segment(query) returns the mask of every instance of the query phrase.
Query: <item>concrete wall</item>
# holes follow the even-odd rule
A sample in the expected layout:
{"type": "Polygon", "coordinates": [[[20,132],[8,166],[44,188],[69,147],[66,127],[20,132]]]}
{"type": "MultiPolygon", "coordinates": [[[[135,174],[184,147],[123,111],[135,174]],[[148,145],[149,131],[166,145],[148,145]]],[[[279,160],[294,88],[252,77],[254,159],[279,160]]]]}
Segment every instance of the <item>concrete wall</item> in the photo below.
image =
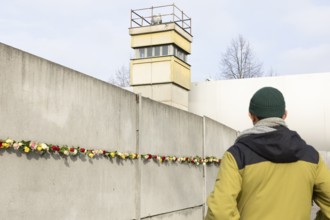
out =
{"type": "MultiPolygon", "coordinates": [[[[188,156],[202,155],[203,151],[203,118],[166,105],[161,105],[154,101],[145,99],[142,104],[141,137],[141,145],[140,152],[143,153],[151,152],[151,154],[171,155],[190,155],[188,156]]],[[[203,168],[192,165],[188,166],[177,165],[157,166],[151,163],[146,163],[141,169],[142,184],[141,185],[141,199],[143,202],[141,208],[141,215],[144,216],[154,215],[158,213],[167,213],[173,210],[179,210],[202,205],[203,201],[203,168]]]]}
{"type": "Polygon", "coordinates": [[[286,121],[291,129],[295,130],[310,144],[319,150],[330,151],[330,73],[321,73],[319,74],[310,74],[270,77],[266,77],[249,79],[213,81],[197,83],[193,83],[191,89],[189,96],[189,111],[199,115],[204,115],[222,123],[236,130],[241,131],[253,126],[248,116],[249,101],[253,94],[259,89],[265,86],[272,86],[277,88],[282,91],[285,97],[288,114],[286,121]]]}
{"type": "MultiPolygon", "coordinates": [[[[148,153],[159,155],[190,156],[201,156],[210,155],[220,157],[225,149],[234,141],[236,132],[214,121],[136,95],[130,92],[59,65],[0,43],[0,139],[33,140],[58,145],[65,145],[125,152],[148,153]]],[[[63,157],[56,155],[41,157],[35,154],[23,154],[8,150],[0,150],[0,186],[1,190],[0,207],[0,219],[66,219],[70,220],[99,219],[170,219],[196,219],[201,220],[205,212],[205,199],[214,181],[214,176],[218,167],[214,165],[199,166],[176,163],[157,163],[153,161],[133,160],[135,161],[111,160],[100,157],[92,160],[87,157],[63,157]]]]}
{"type": "MultiPolygon", "coordinates": [[[[17,140],[32,140],[54,144],[95,148],[101,147],[107,150],[112,150],[117,146],[121,146],[120,150],[136,152],[136,96],[131,93],[43,59],[4,45],[0,44],[0,128],[1,140],[9,137],[17,140]]],[[[54,157],[42,158],[38,156],[2,152],[0,163],[2,170],[0,174],[0,181],[1,195],[0,204],[2,208],[0,212],[0,219],[104,219],[105,215],[114,217],[111,219],[132,219],[136,217],[135,193],[136,189],[136,182],[134,164],[112,163],[104,159],[97,160],[79,159],[74,160],[70,158],[54,157]]]]}

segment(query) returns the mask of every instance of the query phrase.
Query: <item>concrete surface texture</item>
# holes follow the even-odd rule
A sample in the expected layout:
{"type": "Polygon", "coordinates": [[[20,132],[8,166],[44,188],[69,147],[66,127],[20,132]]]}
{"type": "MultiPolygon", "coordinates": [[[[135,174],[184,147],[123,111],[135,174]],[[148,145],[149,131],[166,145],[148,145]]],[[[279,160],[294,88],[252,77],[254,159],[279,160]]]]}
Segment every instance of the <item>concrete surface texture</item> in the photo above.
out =
{"type": "MultiPolygon", "coordinates": [[[[2,125],[0,129],[1,139],[11,138],[17,140],[31,140],[60,145],[78,146],[88,148],[102,148],[108,150],[116,150],[116,145],[121,147],[117,150],[136,152],[136,96],[131,93],[43,59],[4,45],[0,43],[0,121],[2,125]]],[[[104,219],[105,215],[114,217],[111,219],[132,219],[136,217],[135,199],[136,183],[134,163],[110,162],[106,160],[89,160],[85,158],[78,159],[55,157],[43,158],[39,156],[25,155],[3,152],[1,156],[0,165],[3,169],[0,175],[0,185],[2,189],[0,219],[104,219]]]]}
{"type": "MultiPolygon", "coordinates": [[[[220,157],[222,153],[234,139],[236,131],[223,127],[220,123],[153,101],[70,69],[0,43],[0,129],[1,139],[11,138],[15,140],[30,140],[52,144],[126,152],[149,153],[157,155],[190,156],[205,156],[208,152],[215,155],[208,155],[220,157]]],[[[0,174],[1,200],[0,219],[67,219],[71,220],[98,219],[124,220],[129,219],[202,219],[205,212],[206,185],[210,185],[215,179],[210,175],[206,175],[208,169],[216,170],[218,166],[210,165],[205,167],[175,163],[158,163],[151,160],[146,162],[141,160],[127,161],[118,159],[110,160],[103,158],[90,159],[86,157],[62,157],[58,155],[39,156],[35,154],[24,154],[9,150],[1,150],[0,166],[3,170],[0,174]]]]}

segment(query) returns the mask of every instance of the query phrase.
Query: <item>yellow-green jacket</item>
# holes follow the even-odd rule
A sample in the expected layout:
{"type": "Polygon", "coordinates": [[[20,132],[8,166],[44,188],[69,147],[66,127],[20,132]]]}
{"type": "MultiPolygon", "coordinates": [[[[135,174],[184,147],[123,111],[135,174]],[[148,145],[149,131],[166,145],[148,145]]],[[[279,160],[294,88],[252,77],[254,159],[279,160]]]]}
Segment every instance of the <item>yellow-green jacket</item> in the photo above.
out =
{"type": "Polygon", "coordinates": [[[241,138],[224,154],[216,181],[214,190],[209,197],[207,202],[208,210],[205,220],[310,220],[312,200],[321,208],[324,219],[330,219],[330,173],[324,162],[315,149],[304,142],[296,132],[290,130],[284,126],[276,126],[275,131],[259,134],[253,134],[241,138]]]}

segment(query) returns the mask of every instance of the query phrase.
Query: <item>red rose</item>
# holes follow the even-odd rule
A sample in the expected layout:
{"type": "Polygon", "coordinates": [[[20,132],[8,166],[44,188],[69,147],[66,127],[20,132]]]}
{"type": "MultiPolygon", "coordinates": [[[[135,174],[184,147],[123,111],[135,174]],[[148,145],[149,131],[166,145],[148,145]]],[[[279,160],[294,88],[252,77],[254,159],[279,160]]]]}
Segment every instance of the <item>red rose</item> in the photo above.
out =
{"type": "Polygon", "coordinates": [[[153,158],[156,159],[157,159],[157,155],[154,155],[153,158]]]}
{"type": "Polygon", "coordinates": [[[74,148],[70,148],[70,152],[74,152],[75,149],[74,148]]]}
{"type": "Polygon", "coordinates": [[[86,152],[85,151],[85,148],[81,148],[80,151],[82,153],[86,152]]]}
{"type": "Polygon", "coordinates": [[[54,151],[59,151],[61,149],[57,146],[54,145],[50,148],[54,151]]]}
{"type": "Polygon", "coordinates": [[[104,149],[103,152],[103,154],[106,154],[107,153],[104,149]]]}
{"type": "Polygon", "coordinates": [[[161,161],[165,161],[166,157],[164,156],[160,158],[163,160],[161,161]]]}
{"type": "Polygon", "coordinates": [[[151,153],[150,155],[149,153],[147,159],[151,159],[152,157],[151,153]]]}

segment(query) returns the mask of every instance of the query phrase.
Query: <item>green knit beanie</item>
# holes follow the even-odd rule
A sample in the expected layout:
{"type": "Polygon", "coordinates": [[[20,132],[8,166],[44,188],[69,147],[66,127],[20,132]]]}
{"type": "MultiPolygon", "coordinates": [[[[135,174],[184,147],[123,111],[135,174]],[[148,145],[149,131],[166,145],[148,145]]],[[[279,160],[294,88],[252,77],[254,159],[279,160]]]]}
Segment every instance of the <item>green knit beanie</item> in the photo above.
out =
{"type": "Polygon", "coordinates": [[[250,101],[249,112],[258,117],[259,118],[279,117],[280,118],[284,115],[285,111],[285,101],[283,96],[281,92],[275,88],[271,87],[266,87],[259,89],[253,96],[250,101]]]}

